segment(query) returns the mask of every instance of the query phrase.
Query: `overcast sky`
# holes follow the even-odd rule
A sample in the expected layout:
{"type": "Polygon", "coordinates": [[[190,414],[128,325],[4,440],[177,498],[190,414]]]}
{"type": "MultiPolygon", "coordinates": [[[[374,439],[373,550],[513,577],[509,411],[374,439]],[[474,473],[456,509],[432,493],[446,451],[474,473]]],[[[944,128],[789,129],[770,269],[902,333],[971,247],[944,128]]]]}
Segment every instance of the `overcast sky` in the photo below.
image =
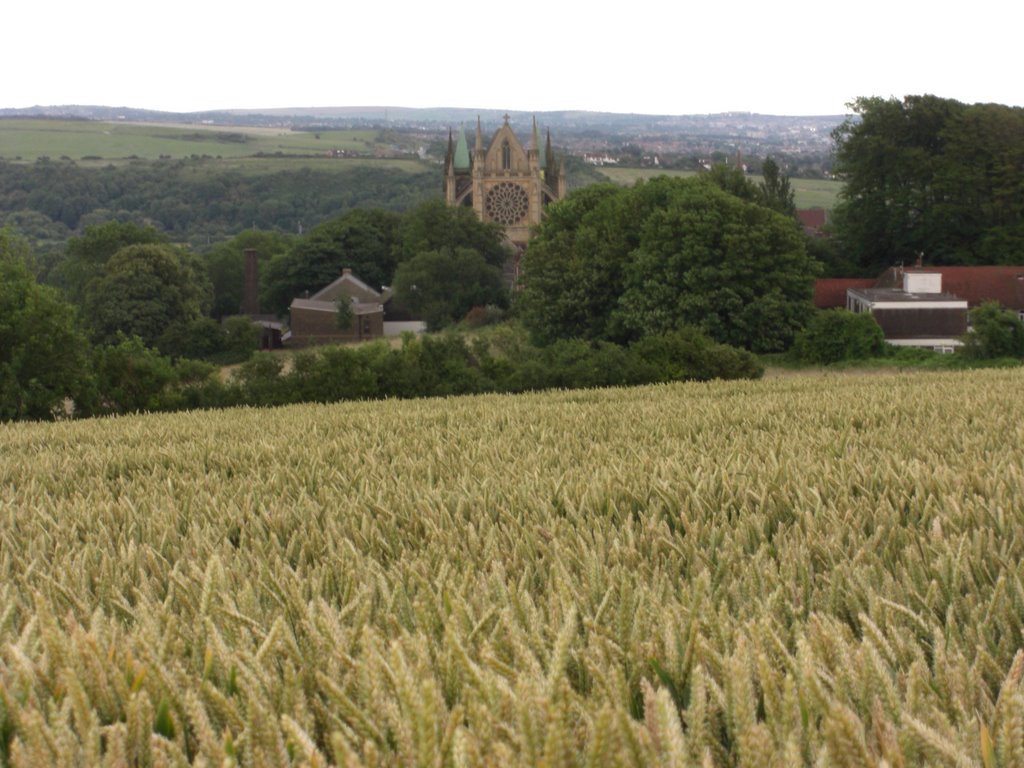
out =
{"type": "Polygon", "coordinates": [[[56,0],[49,2],[8,2],[3,10],[3,41],[0,45],[0,107],[89,103],[173,111],[310,106],[459,107],[539,111],[570,109],[661,114],[687,114],[744,111],[784,115],[841,114],[856,96],[899,96],[928,93],[969,102],[995,102],[1018,106],[1024,102],[1021,26],[1024,5],[1017,0],[957,3],[899,0],[832,3],[806,0],[710,2],[634,0],[613,4],[543,0],[512,2],[510,12],[482,0],[447,5],[423,0],[245,3],[190,0],[151,4],[137,0],[56,0]]]}

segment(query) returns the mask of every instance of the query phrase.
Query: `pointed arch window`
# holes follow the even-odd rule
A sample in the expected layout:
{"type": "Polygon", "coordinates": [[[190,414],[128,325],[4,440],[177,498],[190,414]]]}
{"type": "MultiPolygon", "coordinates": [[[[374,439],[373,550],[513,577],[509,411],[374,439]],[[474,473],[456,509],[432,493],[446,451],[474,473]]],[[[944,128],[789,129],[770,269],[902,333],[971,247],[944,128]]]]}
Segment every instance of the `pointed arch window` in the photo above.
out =
{"type": "Polygon", "coordinates": [[[511,170],[511,148],[509,142],[505,140],[502,145],[502,170],[511,170]]]}

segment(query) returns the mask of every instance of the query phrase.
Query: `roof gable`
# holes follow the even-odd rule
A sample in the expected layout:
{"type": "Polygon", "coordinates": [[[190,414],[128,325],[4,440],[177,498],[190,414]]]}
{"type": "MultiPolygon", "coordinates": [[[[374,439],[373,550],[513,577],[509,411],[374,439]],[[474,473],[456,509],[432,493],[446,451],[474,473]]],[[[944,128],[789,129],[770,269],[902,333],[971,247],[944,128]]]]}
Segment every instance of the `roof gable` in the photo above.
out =
{"type": "Polygon", "coordinates": [[[495,133],[487,149],[485,159],[485,168],[490,172],[499,172],[505,170],[509,170],[514,173],[525,173],[529,171],[527,153],[507,122],[495,133]],[[506,143],[509,151],[509,167],[505,168],[505,159],[504,154],[506,143]]]}
{"type": "Polygon", "coordinates": [[[311,296],[310,299],[324,301],[334,301],[344,294],[361,302],[381,302],[381,293],[377,291],[352,274],[350,269],[346,268],[340,277],[311,296]]]}

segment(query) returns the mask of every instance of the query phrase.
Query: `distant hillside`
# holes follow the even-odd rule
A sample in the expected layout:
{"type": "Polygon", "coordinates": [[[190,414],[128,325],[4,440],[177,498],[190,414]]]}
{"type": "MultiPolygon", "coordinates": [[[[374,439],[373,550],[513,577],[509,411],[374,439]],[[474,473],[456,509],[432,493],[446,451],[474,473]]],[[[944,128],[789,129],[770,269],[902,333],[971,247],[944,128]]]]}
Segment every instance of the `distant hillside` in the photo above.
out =
{"type": "MultiPolygon", "coordinates": [[[[672,140],[681,137],[706,137],[718,142],[749,143],[811,152],[828,151],[831,131],[846,118],[842,115],[804,116],[780,116],[738,112],[698,115],[650,115],[566,110],[568,111],[508,112],[514,126],[527,127],[535,116],[543,127],[557,133],[559,139],[601,138],[614,144],[629,140],[672,140]]],[[[387,106],[305,107],[177,113],[120,107],[77,105],[0,109],[0,117],[54,117],[91,120],[190,123],[225,125],[305,128],[321,126],[343,128],[361,127],[438,130],[464,125],[469,129],[480,118],[488,131],[502,124],[503,110],[448,107],[414,108],[387,106]]]]}

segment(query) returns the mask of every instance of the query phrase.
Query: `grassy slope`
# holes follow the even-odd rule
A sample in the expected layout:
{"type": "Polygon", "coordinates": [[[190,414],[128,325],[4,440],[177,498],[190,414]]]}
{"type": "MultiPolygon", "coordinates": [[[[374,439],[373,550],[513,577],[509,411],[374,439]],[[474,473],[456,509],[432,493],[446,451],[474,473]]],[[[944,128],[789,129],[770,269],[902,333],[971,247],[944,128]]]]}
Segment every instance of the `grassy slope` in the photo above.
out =
{"type": "MultiPolygon", "coordinates": [[[[0,120],[0,159],[29,162],[43,156],[52,158],[67,157],[84,164],[120,162],[132,157],[155,159],[160,157],[183,158],[195,155],[207,155],[224,159],[224,167],[251,169],[256,172],[296,167],[337,167],[340,161],[326,156],[332,149],[372,154],[377,148],[374,131],[325,131],[318,133],[278,129],[95,122],[88,121],[30,120],[0,120]],[[267,155],[283,154],[285,158],[254,158],[259,153],[267,155]]],[[[425,166],[412,160],[386,160],[388,166],[421,170],[425,166]]],[[[367,159],[346,159],[344,166],[381,160],[367,159]]]]}
{"type": "Polygon", "coordinates": [[[364,764],[569,765],[580,755],[595,765],[743,763],[757,765],[980,764],[988,736],[1000,754],[1017,747],[1024,708],[1020,647],[1024,540],[1020,537],[1024,450],[1018,413],[1024,408],[1024,375],[1019,370],[954,374],[798,377],[762,381],[137,417],[52,425],[0,426],[1,691],[12,753],[26,764],[55,764],[55,755],[97,765],[100,748],[146,763],[181,752],[219,766],[229,748],[249,764],[273,764],[286,753],[364,764]]]}

